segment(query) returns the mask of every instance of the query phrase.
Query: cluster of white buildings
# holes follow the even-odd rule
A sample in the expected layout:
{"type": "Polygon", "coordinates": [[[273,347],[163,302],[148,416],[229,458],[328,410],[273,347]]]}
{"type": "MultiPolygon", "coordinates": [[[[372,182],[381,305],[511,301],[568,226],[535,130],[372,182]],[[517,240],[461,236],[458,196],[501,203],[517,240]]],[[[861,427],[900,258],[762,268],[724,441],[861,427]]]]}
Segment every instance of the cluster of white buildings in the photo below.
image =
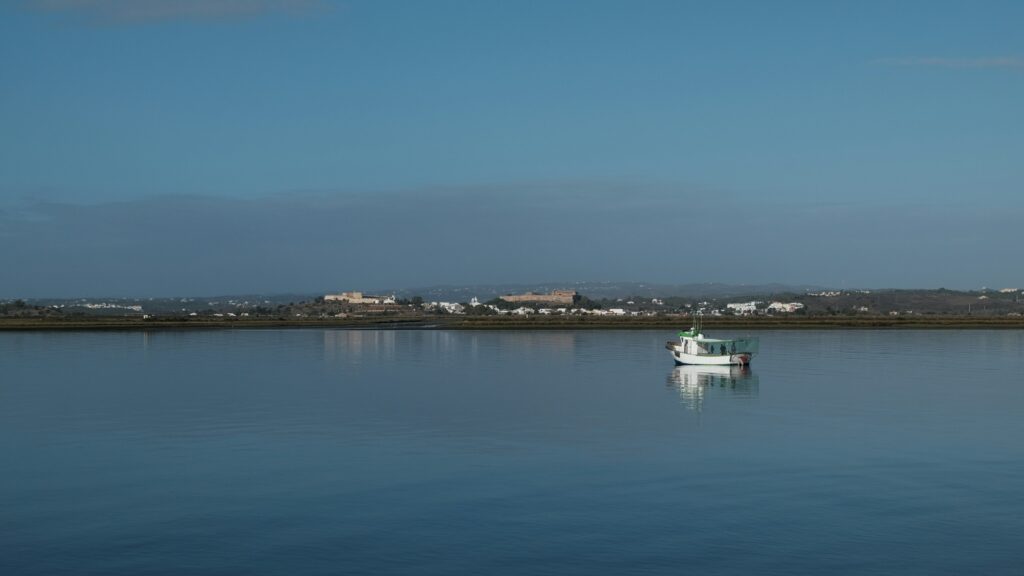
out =
{"type": "MultiPolygon", "coordinates": [[[[84,303],[75,306],[78,306],[89,309],[109,309],[124,310],[136,312],[142,312],[143,309],[141,305],[128,305],[108,303],[102,302],[104,303],[84,303]]],[[[64,304],[59,306],[63,308],[64,304]]]]}
{"type": "MultiPolygon", "coordinates": [[[[605,310],[598,308],[575,308],[566,307],[548,308],[536,308],[528,306],[520,306],[511,310],[506,310],[495,305],[482,303],[476,297],[468,301],[471,307],[481,306],[501,316],[564,316],[568,315],[589,316],[649,316],[654,314],[650,312],[646,313],[625,310],[625,308],[609,308],[605,310]]],[[[450,302],[429,302],[422,305],[429,311],[441,310],[450,314],[466,314],[465,305],[450,302]]]]}
{"type": "Polygon", "coordinates": [[[749,301],[751,302],[737,303],[730,303],[726,304],[726,309],[736,314],[747,315],[756,313],[759,305],[763,304],[763,302],[755,301],[749,301]]]}
{"type": "Polygon", "coordinates": [[[768,305],[767,310],[775,312],[792,313],[805,308],[804,304],[797,302],[784,303],[782,302],[773,302],[768,305]]]}
{"type": "Polygon", "coordinates": [[[424,309],[430,311],[442,311],[451,314],[465,314],[465,308],[461,303],[443,302],[430,302],[422,304],[424,309]]]}
{"type": "MultiPolygon", "coordinates": [[[[574,308],[563,307],[553,308],[535,308],[524,306],[513,309],[503,309],[493,305],[480,303],[477,298],[473,298],[469,303],[471,307],[483,307],[492,311],[499,315],[525,316],[530,315],[583,315],[606,316],[639,316],[646,313],[635,311],[628,311],[622,308],[600,309],[574,308]]],[[[458,307],[458,311],[453,313],[464,313],[463,307],[459,305],[453,305],[458,307]]],[[[436,304],[441,305],[449,303],[432,303],[424,306],[428,308],[436,304]]],[[[648,316],[654,312],[647,312],[648,316]]]]}
{"type": "MultiPolygon", "coordinates": [[[[467,309],[481,307],[499,315],[525,316],[532,315],[581,315],[604,316],[654,316],[657,312],[630,310],[618,307],[605,309],[574,308],[566,307],[536,308],[524,305],[513,309],[502,308],[495,305],[482,303],[474,296],[467,305],[455,302],[437,301],[423,302],[423,310],[459,315],[466,314],[467,309]]],[[[694,312],[718,316],[724,313],[739,315],[749,315],[769,313],[794,313],[804,308],[804,304],[797,302],[772,302],[766,305],[761,300],[737,303],[727,303],[724,309],[712,309],[710,302],[699,302],[700,308],[694,312]]],[[[352,304],[395,304],[395,296],[376,296],[366,295],[361,292],[343,292],[339,294],[326,294],[324,300],[330,302],[344,302],[352,304]]],[[[549,295],[530,294],[517,296],[501,297],[506,301],[516,301],[528,297],[549,296],[552,300],[556,297],[575,298],[576,293],[556,291],[549,295]]],[[[665,301],[653,297],[650,301],[654,306],[663,306],[665,301]]],[[[824,292],[815,295],[838,295],[839,293],[824,292]]],[[[625,305],[636,305],[635,301],[627,301],[625,305]]]]}
{"type": "Polygon", "coordinates": [[[574,308],[557,308],[553,309],[545,308],[535,309],[528,307],[522,307],[512,310],[504,310],[493,308],[499,315],[581,315],[604,316],[632,316],[653,315],[653,312],[628,311],[622,308],[598,309],[574,308]]]}
{"type": "Polygon", "coordinates": [[[777,301],[769,303],[766,307],[762,301],[751,301],[740,303],[730,303],[726,304],[726,310],[738,315],[752,315],[762,312],[793,313],[799,311],[805,307],[803,303],[795,302],[786,303],[777,301]]]}

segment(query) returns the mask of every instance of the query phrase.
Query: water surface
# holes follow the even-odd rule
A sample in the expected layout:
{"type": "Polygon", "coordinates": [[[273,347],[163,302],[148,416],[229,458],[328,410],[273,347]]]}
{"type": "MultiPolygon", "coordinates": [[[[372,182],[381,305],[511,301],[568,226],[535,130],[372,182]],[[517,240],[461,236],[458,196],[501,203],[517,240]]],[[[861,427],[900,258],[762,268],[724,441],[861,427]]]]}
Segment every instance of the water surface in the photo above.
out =
{"type": "Polygon", "coordinates": [[[663,347],[666,331],[508,332],[271,330],[95,333],[0,333],[0,574],[859,574],[870,572],[913,574],[1020,573],[1024,570],[1024,388],[1024,333],[1017,331],[830,331],[760,332],[762,351],[749,371],[675,368],[663,347]]]}

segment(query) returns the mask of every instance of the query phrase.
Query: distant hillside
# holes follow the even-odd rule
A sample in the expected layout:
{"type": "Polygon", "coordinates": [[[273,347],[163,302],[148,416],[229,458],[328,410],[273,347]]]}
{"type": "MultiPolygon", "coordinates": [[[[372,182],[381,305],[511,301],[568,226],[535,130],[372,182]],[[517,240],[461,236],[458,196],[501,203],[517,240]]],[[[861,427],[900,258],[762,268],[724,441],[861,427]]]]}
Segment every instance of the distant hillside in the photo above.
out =
{"type": "Polygon", "coordinates": [[[703,297],[722,298],[788,293],[801,293],[824,290],[821,286],[803,285],[763,284],[735,285],[719,283],[663,284],[632,282],[553,282],[532,284],[452,285],[444,285],[380,291],[386,293],[395,293],[398,297],[406,298],[418,295],[429,301],[449,301],[464,302],[474,297],[484,301],[506,294],[515,294],[529,292],[545,293],[557,289],[572,289],[592,299],[612,299],[632,296],[650,298],[682,297],[697,298],[703,297]]]}
{"type": "MultiPolygon", "coordinates": [[[[1024,292],[1017,289],[969,291],[938,289],[889,289],[825,290],[811,286],[772,284],[731,285],[718,283],[667,285],[639,283],[578,282],[569,283],[439,286],[398,290],[366,290],[368,294],[392,294],[410,300],[416,295],[427,301],[468,302],[474,297],[486,302],[502,294],[532,292],[543,293],[558,289],[574,289],[589,300],[587,308],[618,308],[637,313],[675,314],[701,310],[708,314],[734,314],[727,304],[754,301],[757,314],[769,314],[768,304],[773,301],[801,303],[798,314],[805,316],[900,316],[923,315],[1018,316],[1024,313],[1024,292]]],[[[0,300],[0,317],[48,317],[173,315],[242,316],[302,316],[353,312],[322,303],[322,294],[228,295],[207,297],[153,298],[96,298],[0,300]]],[[[358,286],[346,287],[358,291],[358,286]]]]}

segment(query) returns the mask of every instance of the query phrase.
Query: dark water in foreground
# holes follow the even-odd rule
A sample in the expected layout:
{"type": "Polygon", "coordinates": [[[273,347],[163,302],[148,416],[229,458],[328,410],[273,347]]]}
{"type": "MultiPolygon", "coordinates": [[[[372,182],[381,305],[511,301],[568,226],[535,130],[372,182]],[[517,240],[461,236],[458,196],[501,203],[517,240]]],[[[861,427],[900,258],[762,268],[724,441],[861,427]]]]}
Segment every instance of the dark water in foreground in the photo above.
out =
{"type": "Polygon", "coordinates": [[[761,332],[762,352],[748,373],[673,368],[663,344],[671,332],[484,332],[286,330],[136,333],[0,333],[0,574],[840,574],[1024,574],[1024,333],[1017,331],[841,331],[761,332]]]}

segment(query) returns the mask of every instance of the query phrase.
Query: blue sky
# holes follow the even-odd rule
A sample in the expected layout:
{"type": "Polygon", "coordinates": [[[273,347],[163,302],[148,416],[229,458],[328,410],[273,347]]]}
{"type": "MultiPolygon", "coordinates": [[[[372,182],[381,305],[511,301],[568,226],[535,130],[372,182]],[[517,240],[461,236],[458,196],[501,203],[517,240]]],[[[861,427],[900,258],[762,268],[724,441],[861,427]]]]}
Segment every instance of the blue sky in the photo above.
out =
{"type": "Polygon", "coordinates": [[[1014,2],[339,2],[324,0],[25,0],[0,6],[0,257],[8,264],[0,275],[0,296],[146,295],[329,290],[453,283],[595,280],[777,282],[876,287],[1020,286],[1018,221],[1024,214],[1024,34],[1024,3],[1014,2]]]}

